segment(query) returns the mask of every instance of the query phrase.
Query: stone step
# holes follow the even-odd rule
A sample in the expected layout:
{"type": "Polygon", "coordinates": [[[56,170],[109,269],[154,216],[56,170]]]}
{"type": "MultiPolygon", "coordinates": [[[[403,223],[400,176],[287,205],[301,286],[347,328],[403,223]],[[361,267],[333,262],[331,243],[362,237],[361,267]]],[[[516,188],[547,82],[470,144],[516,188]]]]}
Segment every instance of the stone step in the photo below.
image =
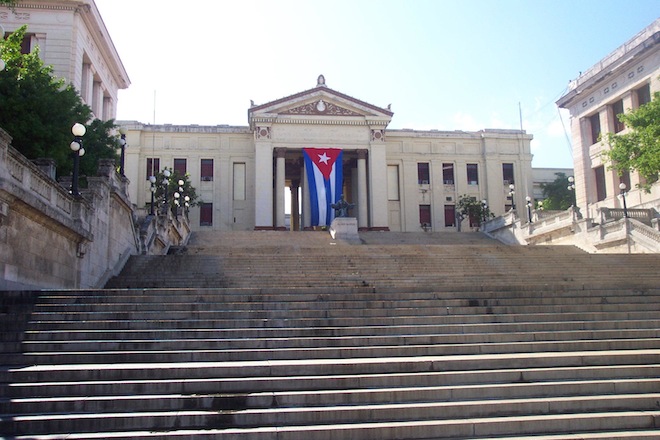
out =
{"type": "Polygon", "coordinates": [[[656,302],[612,304],[606,303],[593,304],[525,305],[476,305],[461,304],[454,306],[439,304],[433,306],[421,307],[408,306],[404,303],[396,304],[391,307],[374,307],[366,309],[356,308],[324,308],[322,304],[316,309],[290,309],[282,308],[264,309],[260,308],[252,309],[248,308],[233,310],[224,308],[219,304],[216,309],[210,305],[206,307],[202,304],[180,309],[174,307],[159,310],[141,309],[137,307],[126,310],[111,310],[100,308],[89,311],[36,311],[30,316],[33,321],[64,320],[88,321],[93,320],[132,320],[160,318],[165,320],[172,319],[305,319],[365,317],[440,316],[451,314],[486,314],[505,315],[509,314],[596,313],[616,312],[622,313],[640,311],[660,311],[660,301],[656,302]]]}
{"type": "Polygon", "coordinates": [[[200,377],[199,371],[186,378],[162,378],[158,374],[149,379],[86,380],[81,376],[80,380],[68,381],[55,381],[57,371],[42,382],[18,381],[8,387],[6,396],[13,398],[28,398],[53,396],[72,397],[173,394],[192,394],[201,395],[210,394],[280,392],[315,392],[319,390],[339,390],[355,388],[368,389],[414,387],[452,387],[517,386],[526,384],[543,386],[551,382],[567,382],[579,387],[581,382],[615,381],[615,390],[628,393],[635,389],[634,382],[655,381],[660,373],[660,365],[655,364],[639,365],[614,364],[601,366],[576,366],[564,367],[492,369],[488,370],[399,372],[312,375],[265,376],[261,377],[200,377]]]}
{"type": "Polygon", "coordinates": [[[211,362],[178,362],[74,364],[39,364],[8,370],[15,382],[50,382],[56,377],[58,382],[101,380],[109,381],[126,380],[150,380],[157,377],[161,379],[199,379],[221,377],[285,376],[294,373],[299,376],[320,375],[355,374],[415,373],[434,371],[466,371],[488,369],[494,370],[512,368],[546,368],[617,365],[648,365],[660,363],[660,348],[648,349],[519,353],[494,353],[486,354],[401,357],[357,358],[344,359],[340,358],[297,359],[211,362]]]}
{"type": "Polygon", "coordinates": [[[445,324],[402,326],[321,327],[257,328],[219,328],[206,327],[175,329],[170,328],[98,330],[91,329],[51,330],[46,329],[26,331],[24,339],[29,342],[44,341],[61,341],[64,337],[68,341],[78,341],[93,340],[97,341],[114,340],[131,341],[140,340],[197,339],[222,338],[233,339],[249,339],[272,338],[286,339],[297,338],[316,338],[377,337],[411,335],[469,335],[487,333],[503,334],[537,332],[551,332],[559,334],[574,332],[612,332],[632,330],[657,330],[660,326],[660,318],[653,320],[629,320],[545,322],[495,323],[488,322],[472,324],[445,324]]]}
{"type": "Polygon", "coordinates": [[[398,299],[327,299],[279,301],[265,302],[230,300],[221,297],[209,298],[200,297],[194,298],[181,298],[177,301],[160,302],[152,301],[142,301],[140,297],[126,298],[121,303],[117,300],[100,302],[80,301],[73,303],[41,303],[35,306],[34,312],[43,313],[63,312],[118,311],[163,311],[172,308],[181,311],[216,310],[220,308],[224,310],[311,310],[320,309],[324,310],[341,309],[386,309],[404,306],[408,308],[461,307],[467,307],[496,305],[501,306],[523,306],[578,305],[617,304],[621,305],[646,304],[652,301],[660,301],[660,290],[657,295],[617,296],[589,296],[583,295],[524,298],[516,297],[494,297],[480,298],[472,296],[467,298],[398,299]]]}
{"type": "Polygon", "coordinates": [[[571,300],[596,298],[608,300],[617,298],[621,300],[642,301],[660,296],[660,288],[633,289],[629,288],[599,288],[592,286],[569,286],[564,284],[550,285],[530,285],[495,286],[478,286],[470,288],[449,290],[427,289],[394,290],[369,288],[363,289],[314,288],[310,289],[293,288],[264,290],[247,288],[231,289],[144,289],[108,290],[93,292],[82,291],[74,294],[67,291],[45,291],[39,298],[39,307],[62,304],[97,304],[136,303],[145,304],[154,302],[163,304],[187,302],[201,302],[248,303],[256,307],[281,303],[300,302],[356,302],[434,300],[505,300],[538,301],[570,298],[571,300]],[[542,294],[549,291],[553,292],[551,296],[542,294]]]}
{"type": "Polygon", "coordinates": [[[23,344],[23,351],[27,354],[39,352],[55,352],[120,351],[165,350],[202,350],[210,348],[235,349],[274,349],[334,347],[350,348],[404,345],[410,346],[456,344],[479,344],[538,342],[591,340],[614,340],[621,339],[628,340],[660,338],[660,327],[645,329],[625,329],[590,331],[572,331],[558,330],[545,332],[530,328],[527,332],[495,333],[484,332],[467,334],[411,334],[376,336],[370,335],[366,336],[312,337],[290,337],[252,338],[242,337],[236,338],[208,337],[168,339],[162,337],[136,340],[116,339],[58,340],[36,341],[26,340],[23,344]]]}
{"type": "Polygon", "coordinates": [[[80,321],[73,319],[62,320],[53,314],[49,320],[35,320],[30,323],[30,330],[35,331],[44,329],[51,330],[81,330],[85,329],[106,330],[137,329],[180,329],[203,328],[265,328],[332,327],[397,326],[406,325],[411,326],[445,324],[459,324],[463,322],[469,325],[489,323],[528,323],[536,321],[549,322],[570,322],[588,320],[595,322],[601,321],[656,320],[659,314],[655,310],[645,311],[574,313],[569,312],[556,314],[544,313],[514,313],[503,315],[470,313],[473,309],[465,310],[449,309],[446,315],[434,316],[398,316],[361,318],[357,317],[352,318],[340,317],[335,318],[279,319],[201,319],[190,317],[182,319],[148,318],[144,317],[138,320],[122,319],[99,319],[80,321]]]}
{"type": "Polygon", "coordinates": [[[660,393],[660,378],[631,379],[521,383],[499,383],[491,384],[414,387],[391,387],[384,381],[375,389],[349,387],[342,389],[266,392],[262,391],[235,393],[211,393],[143,394],[133,393],[92,396],[24,397],[0,401],[0,411],[8,415],[12,410],[19,414],[58,413],[80,413],[173,411],[182,408],[190,410],[226,410],[235,409],[317,407],[340,405],[388,404],[394,402],[419,402],[472,401],[486,399],[504,399],[541,398],[580,396],[617,395],[660,393]]]}
{"type": "Polygon", "coordinates": [[[24,352],[25,361],[40,364],[67,364],[72,362],[97,363],[111,363],[198,362],[255,361],[260,359],[283,360],[313,359],[404,357],[447,356],[445,355],[508,354],[571,351],[606,351],[632,349],[637,350],[653,349],[658,346],[656,338],[637,339],[587,340],[477,343],[431,344],[395,346],[319,347],[304,348],[222,349],[203,348],[197,350],[193,349],[149,350],[70,351],[24,352]]]}
{"type": "MultiPolygon", "coordinates": [[[[368,423],[332,423],[297,426],[282,426],[278,425],[240,428],[231,426],[233,421],[241,418],[242,414],[225,414],[214,411],[186,411],[133,414],[75,415],[55,419],[52,424],[48,415],[29,417],[18,417],[8,420],[6,424],[15,425],[28,421],[32,432],[31,436],[52,433],[52,429],[57,429],[66,434],[66,427],[73,427],[75,432],[96,432],[100,423],[109,429],[103,433],[108,439],[108,432],[134,429],[151,432],[157,435],[172,436],[172,431],[195,426],[209,434],[223,438],[288,440],[353,438],[381,440],[388,439],[434,439],[483,438],[524,433],[529,435],[537,433],[570,433],[608,430],[615,431],[622,429],[652,430],[656,428],[655,424],[660,412],[649,409],[615,411],[618,403],[606,399],[594,402],[605,412],[561,414],[539,414],[447,419],[437,419],[438,406],[424,408],[419,406],[386,408],[374,415],[378,420],[373,419],[368,423]],[[414,421],[400,420],[402,414],[415,412],[426,413],[426,408],[428,412],[428,418],[414,421]],[[380,420],[388,410],[399,417],[392,420],[380,420]],[[142,428],[145,418],[149,423],[149,428],[142,428]],[[613,411],[608,411],[607,404],[611,404],[613,411]]],[[[339,415],[342,408],[333,408],[333,411],[319,411],[317,415],[339,415]]],[[[569,409],[569,404],[558,401],[555,407],[569,409]]],[[[572,407],[578,410],[581,402],[576,401],[572,407]]],[[[125,433],[114,438],[127,438],[125,433]]],[[[538,405],[547,408],[548,403],[538,405]]],[[[515,408],[515,403],[511,403],[511,409],[515,408]]],[[[520,408],[527,406],[521,402],[520,408]]],[[[200,437],[196,431],[195,438],[200,437]]],[[[192,434],[189,430],[186,435],[192,434]]]]}

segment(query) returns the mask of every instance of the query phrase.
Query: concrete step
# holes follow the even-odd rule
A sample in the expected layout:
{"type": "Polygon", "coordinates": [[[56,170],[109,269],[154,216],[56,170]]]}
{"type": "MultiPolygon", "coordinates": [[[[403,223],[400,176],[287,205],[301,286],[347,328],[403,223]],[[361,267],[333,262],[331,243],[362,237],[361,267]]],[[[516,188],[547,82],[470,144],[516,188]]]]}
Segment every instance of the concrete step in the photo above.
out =
{"type": "MultiPolygon", "coordinates": [[[[96,432],[101,422],[107,431],[130,430],[151,430],[273,427],[282,426],[307,426],[336,424],[355,424],[368,419],[371,423],[414,420],[418,424],[428,420],[432,421],[521,416],[575,414],[587,407],[593,412],[610,413],[638,411],[654,411],[660,394],[632,395],[619,394],[614,396],[604,395],[548,398],[481,400],[458,402],[399,403],[297,408],[268,407],[261,409],[226,409],[219,408],[188,410],[143,412],[47,414],[10,416],[10,421],[0,421],[0,430],[21,433],[22,426],[28,427],[30,433],[43,434],[78,432],[96,432]]],[[[626,426],[626,416],[622,415],[618,428],[626,426]]],[[[652,423],[644,428],[653,428],[652,423]]]]}
{"type": "Polygon", "coordinates": [[[250,339],[273,338],[285,339],[298,338],[318,338],[375,337],[409,335],[468,335],[486,333],[508,334],[512,333],[549,332],[560,334],[568,332],[613,332],[629,330],[654,330],[660,328],[660,319],[630,320],[542,322],[500,323],[487,322],[471,324],[445,324],[405,326],[316,327],[260,328],[219,328],[205,327],[177,329],[164,328],[128,329],[105,330],[101,329],[91,329],[51,330],[47,329],[26,331],[24,338],[28,342],[45,341],[61,341],[64,337],[68,341],[94,340],[99,341],[111,340],[132,341],[138,340],[199,339],[219,338],[234,339],[250,339]]]}
{"type": "Polygon", "coordinates": [[[486,369],[492,370],[521,367],[530,368],[546,368],[617,365],[648,365],[660,363],[660,348],[650,349],[516,353],[503,353],[404,357],[356,358],[345,359],[337,358],[231,361],[219,362],[207,362],[107,363],[92,364],[78,363],[53,365],[39,364],[9,370],[15,382],[51,382],[55,376],[58,381],[120,380],[167,379],[183,379],[219,377],[285,376],[294,373],[300,376],[317,375],[396,373],[415,373],[433,371],[466,371],[486,369]]]}
{"type": "Polygon", "coordinates": [[[23,357],[28,363],[67,364],[72,362],[97,363],[115,363],[196,362],[255,361],[260,359],[283,360],[312,359],[404,357],[489,354],[511,354],[535,352],[590,351],[606,351],[632,349],[636,350],[655,349],[658,345],[658,341],[655,337],[644,339],[587,340],[567,341],[486,343],[391,346],[329,347],[265,349],[216,349],[208,348],[200,349],[144,350],[78,351],[26,352],[23,357]]]}
{"type": "MultiPolygon", "coordinates": [[[[190,376],[177,378],[163,377],[162,371],[148,379],[101,378],[102,371],[93,378],[81,377],[77,380],[61,381],[56,369],[42,381],[27,382],[23,374],[14,376],[21,379],[8,387],[6,396],[14,399],[23,398],[44,398],[48,396],[75,397],[147,395],[165,394],[204,395],[211,393],[220,395],[271,392],[276,393],[295,392],[299,393],[335,390],[353,389],[357,386],[364,390],[370,389],[375,392],[379,389],[426,387],[470,387],[481,388],[498,386],[513,387],[526,384],[543,386],[552,382],[563,382],[575,384],[576,389],[584,382],[614,381],[614,390],[629,393],[636,389],[635,381],[643,384],[649,381],[655,382],[660,372],[660,364],[620,364],[593,366],[553,366],[542,368],[522,368],[477,369],[462,371],[435,371],[366,373],[357,371],[352,374],[335,374],[329,373],[321,375],[248,376],[232,377],[206,376],[198,369],[189,372],[190,376]]],[[[611,386],[603,390],[612,392],[611,386]]],[[[652,386],[648,392],[654,392],[652,386]]]]}
{"type": "Polygon", "coordinates": [[[380,326],[416,326],[445,324],[459,324],[463,322],[469,325],[489,323],[511,324],[528,323],[536,321],[549,322],[571,322],[589,320],[594,322],[603,321],[636,321],[657,319],[658,313],[654,310],[649,311],[574,313],[549,314],[545,313],[515,313],[504,315],[468,313],[464,310],[448,309],[446,315],[434,316],[399,316],[362,318],[356,317],[318,318],[298,319],[294,320],[269,318],[270,319],[196,319],[191,317],[180,319],[158,319],[154,317],[137,320],[125,319],[101,319],[78,321],[69,316],[64,321],[54,315],[48,316],[49,320],[35,320],[30,323],[30,331],[49,330],[78,330],[91,329],[96,330],[151,329],[235,328],[239,329],[250,328],[349,327],[380,326]],[[462,310],[462,314],[456,313],[462,310]]]}
{"type": "MultiPolygon", "coordinates": [[[[101,438],[138,438],[143,436],[169,438],[181,435],[197,438],[208,436],[232,439],[305,440],[311,438],[321,440],[343,438],[358,438],[366,440],[411,439],[482,439],[524,433],[528,434],[561,433],[573,434],[580,432],[629,430],[655,430],[655,419],[660,415],[660,411],[631,411],[605,412],[468,418],[415,421],[392,421],[346,424],[331,424],[281,427],[233,428],[222,426],[227,419],[217,412],[185,411],[175,413],[154,413],[140,414],[133,418],[126,414],[109,414],[104,421],[96,419],[97,424],[102,422],[104,426],[115,426],[117,434],[110,437],[108,432],[100,433],[101,438]],[[134,432],[123,432],[139,417],[150,417],[151,428],[134,432]],[[203,425],[199,430],[185,430],[177,432],[180,428],[177,419],[187,425],[191,423],[203,425]],[[212,423],[205,419],[212,418],[212,423]]],[[[30,424],[40,428],[46,416],[42,419],[30,418],[30,424]]],[[[93,438],[84,433],[73,436],[67,434],[66,438],[93,438]]],[[[24,438],[59,438],[42,436],[37,437],[33,434],[24,438]]],[[[87,419],[83,416],[79,416],[77,422],[87,419]]],[[[23,421],[15,419],[12,423],[23,421]]]]}
{"type": "Polygon", "coordinates": [[[391,387],[384,381],[375,389],[366,388],[329,390],[320,389],[297,391],[225,393],[157,394],[138,394],[132,393],[83,397],[78,395],[51,397],[26,397],[0,400],[0,411],[7,414],[13,411],[20,414],[54,413],[83,413],[172,411],[182,408],[190,410],[226,410],[237,409],[319,407],[345,405],[389,404],[393,402],[447,402],[476,401],[486,399],[530,399],[534,398],[603,396],[660,393],[660,378],[631,379],[521,383],[508,383],[415,387],[391,387]]]}
{"type": "Polygon", "coordinates": [[[201,350],[212,348],[252,350],[257,349],[282,349],[299,348],[312,349],[322,347],[338,347],[349,348],[408,345],[413,346],[453,344],[478,344],[540,342],[565,342],[583,340],[627,340],[660,338],[660,327],[646,329],[625,329],[590,331],[539,331],[530,327],[528,332],[452,334],[411,334],[376,336],[357,336],[353,335],[336,337],[283,337],[279,336],[270,338],[224,338],[217,336],[204,338],[193,335],[188,338],[170,339],[154,336],[148,339],[131,340],[122,338],[105,340],[96,338],[81,340],[65,340],[25,341],[22,346],[24,353],[53,352],[119,351],[174,350],[201,350]]]}

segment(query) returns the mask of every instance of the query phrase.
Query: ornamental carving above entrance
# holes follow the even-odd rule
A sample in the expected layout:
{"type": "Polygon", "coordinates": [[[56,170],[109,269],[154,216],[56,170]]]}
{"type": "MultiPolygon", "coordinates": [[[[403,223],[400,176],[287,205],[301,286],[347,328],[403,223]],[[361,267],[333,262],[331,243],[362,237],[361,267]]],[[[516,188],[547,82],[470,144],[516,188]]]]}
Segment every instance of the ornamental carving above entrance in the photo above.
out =
{"type": "Polygon", "coordinates": [[[320,100],[297,107],[284,111],[280,114],[303,115],[319,115],[342,116],[364,116],[361,114],[321,99],[320,100]]]}

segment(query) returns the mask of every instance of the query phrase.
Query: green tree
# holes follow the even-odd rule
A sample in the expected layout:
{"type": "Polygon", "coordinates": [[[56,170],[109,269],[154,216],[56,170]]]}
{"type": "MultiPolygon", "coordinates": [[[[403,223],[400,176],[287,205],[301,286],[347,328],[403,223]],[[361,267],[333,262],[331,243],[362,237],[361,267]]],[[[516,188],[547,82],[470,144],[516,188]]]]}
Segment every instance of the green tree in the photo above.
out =
{"type": "Polygon", "coordinates": [[[636,171],[644,178],[646,182],[638,186],[648,192],[652,183],[657,182],[660,172],[660,92],[655,92],[652,100],[636,109],[616,116],[630,129],[627,133],[619,134],[609,133],[603,138],[603,142],[609,144],[610,149],[602,153],[610,165],[610,169],[615,169],[620,176],[629,171],[636,171]]]}
{"type": "Polygon", "coordinates": [[[566,210],[571,206],[575,206],[576,202],[575,195],[575,191],[568,189],[570,184],[569,179],[564,172],[554,173],[557,177],[553,182],[541,184],[544,198],[543,203],[543,208],[547,210],[566,210]]]}
{"type": "MultiPolygon", "coordinates": [[[[192,185],[188,174],[183,175],[169,168],[170,175],[167,179],[167,199],[169,207],[173,210],[176,208],[175,198],[174,194],[178,192],[180,195],[179,199],[182,208],[184,208],[184,203],[182,199],[187,195],[189,198],[189,207],[197,206],[200,202],[195,189],[192,185]],[[183,181],[183,185],[179,185],[179,181],[183,181]],[[184,190],[179,191],[180,187],[184,190]]],[[[165,186],[163,183],[166,179],[164,170],[159,172],[155,175],[156,179],[154,184],[156,188],[155,195],[155,202],[159,207],[163,205],[165,194],[165,186]]]]}
{"type": "Polygon", "coordinates": [[[44,65],[40,58],[38,48],[28,54],[21,54],[21,43],[27,30],[25,25],[0,42],[0,54],[6,63],[6,69],[0,75],[0,126],[12,136],[12,145],[29,159],[44,158],[55,159],[58,175],[70,174],[73,165],[69,146],[73,138],[71,128],[77,121],[87,126],[87,132],[83,139],[86,153],[80,162],[81,175],[96,175],[97,162],[99,158],[117,158],[118,137],[110,135],[115,122],[94,120],[90,122],[92,115],[91,109],[83,103],[78,93],[71,84],[67,85],[63,79],[54,77],[52,67],[44,65]]]}
{"type": "Polygon", "coordinates": [[[456,209],[459,216],[459,222],[461,222],[465,219],[468,218],[472,219],[472,223],[478,223],[480,226],[483,221],[494,217],[488,206],[483,203],[473,196],[464,195],[459,197],[459,199],[456,205],[456,209]]]}

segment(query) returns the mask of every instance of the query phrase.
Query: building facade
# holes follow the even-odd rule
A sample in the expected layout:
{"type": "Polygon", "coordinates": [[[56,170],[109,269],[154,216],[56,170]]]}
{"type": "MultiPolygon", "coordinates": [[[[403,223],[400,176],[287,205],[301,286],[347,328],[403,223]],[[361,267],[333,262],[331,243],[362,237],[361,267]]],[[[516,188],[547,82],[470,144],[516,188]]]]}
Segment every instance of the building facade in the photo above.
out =
{"type": "Polygon", "coordinates": [[[40,51],[40,55],[45,64],[53,66],[54,76],[64,78],[78,90],[83,100],[92,110],[96,118],[103,120],[115,119],[116,115],[118,96],[118,90],[128,88],[130,80],[93,0],[21,0],[15,8],[0,6],[0,23],[7,33],[12,32],[23,25],[27,25],[27,31],[22,50],[28,53],[38,46],[40,51]]]}
{"type": "Polygon", "coordinates": [[[660,90],[660,19],[658,19],[570,83],[568,92],[557,101],[558,107],[570,110],[577,205],[586,217],[599,218],[599,208],[622,208],[621,183],[626,185],[628,207],[660,209],[660,185],[656,182],[649,193],[635,188],[640,182],[640,176],[635,172],[619,175],[609,168],[601,153],[609,147],[600,139],[604,133],[626,133],[628,129],[618,120],[617,115],[635,109],[651,100],[653,93],[660,90]]]}
{"type": "Polygon", "coordinates": [[[343,157],[343,196],[354,207],[348,214],[357,218],[360,229],[406,231],[457,231],[456,204],[460,196],[467,195],[487,202],[492,212],[502,214],[511,208],[510,185],[515,185],[514,201],[521,206],[533,190],[530,147],[531,135],[519,130],[483,130],[479,132],[394,130],[386,129],[393,116],[392,110],[373,105],[329,88],[321,74],[315,87],[265,104],[251,106],[248,110],[248,126],[149,125],[133,121],[118,121],[126,131],[128,144],[125,171],[131,182],[130,196],[141,207],[148,206],[151,194],[149,177],[166,167],[188,175],[203,204],[190,212],[193,230],[208,228],[216,230],[283,229],[301,230],[313,226],[310,217],[310,196],[303,157],[303,148],[340,149],[343,157]],[[290,212],[291,222],[285,220],[290,212]]]}

